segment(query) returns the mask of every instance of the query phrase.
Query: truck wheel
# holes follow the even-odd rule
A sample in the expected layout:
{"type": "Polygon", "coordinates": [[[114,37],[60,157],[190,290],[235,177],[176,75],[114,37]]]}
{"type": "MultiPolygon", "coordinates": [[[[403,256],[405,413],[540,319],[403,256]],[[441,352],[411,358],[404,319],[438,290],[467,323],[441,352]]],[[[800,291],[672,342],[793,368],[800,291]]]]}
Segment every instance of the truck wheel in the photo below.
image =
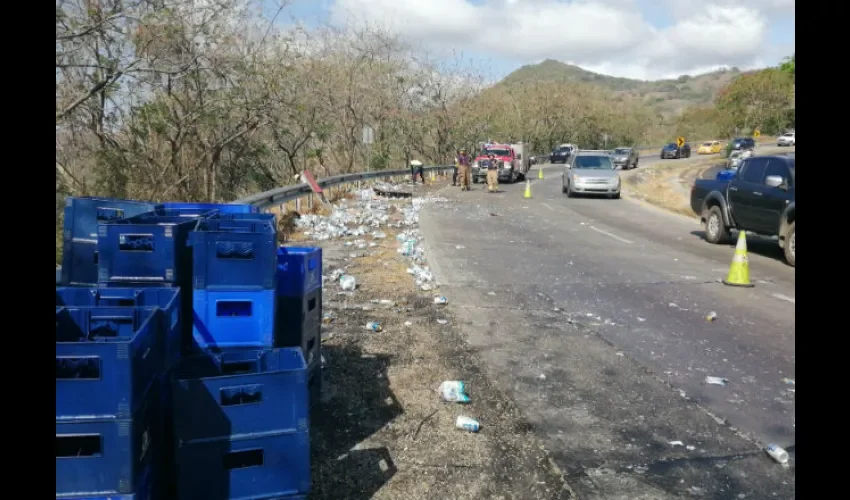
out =
{"type": "Polygon", "coordinates": [[[709,209],[705,224],[705,240],[714,244],[720,244],[728,240],[729,233],[724,223],[721,211],[718,206],[714,206],[709,209]]]}
{"type": "Polygon", "coordinates": [[[795,267],[795,222],[792,222],[790,225],[785,237],[785,241],[784,250],[785,258],[787,262],[790,266],[795,267]]]}

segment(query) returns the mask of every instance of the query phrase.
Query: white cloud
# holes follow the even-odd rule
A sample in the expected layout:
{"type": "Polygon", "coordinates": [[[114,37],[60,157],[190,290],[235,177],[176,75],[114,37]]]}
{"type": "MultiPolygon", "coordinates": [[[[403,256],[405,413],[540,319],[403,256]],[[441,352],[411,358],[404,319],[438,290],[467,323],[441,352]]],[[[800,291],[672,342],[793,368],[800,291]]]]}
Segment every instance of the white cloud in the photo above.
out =
{"type": "Polygon", "coordinates": [[[612,75],[649,79],[699,72],[725,66],[751,67],[764,61],[767,54],[773,54],[766,41],[770,20],[776,12],[793,15],[795,0],[752,0],[745,4],[732,0],[640,0],[483,0],[474,4],[464,0],[336,0],[330,10],[331,20],[334,24],[370,23],[400,34],[430,47],[440,49],[461,49],[526,63],[553,58],[612,75]],[[654,26],[646,17],[667,14],[674,24],[661,28],[654,26]]]}

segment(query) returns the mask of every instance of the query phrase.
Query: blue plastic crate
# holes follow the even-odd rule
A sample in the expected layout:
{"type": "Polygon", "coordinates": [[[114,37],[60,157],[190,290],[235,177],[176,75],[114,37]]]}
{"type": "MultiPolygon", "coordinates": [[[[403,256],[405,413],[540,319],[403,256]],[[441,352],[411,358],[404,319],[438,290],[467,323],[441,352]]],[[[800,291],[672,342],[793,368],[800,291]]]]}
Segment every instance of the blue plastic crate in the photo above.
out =
{"type": "Polygon", "coordinates": [[[159,498],[160,458],[164,452],[161,434],[161,418],[156,400],[150,397],[131,419],[118,420],[107,418],[56,422],[56,498],[117,498],[140,499],[159,498]]]}
{"type": "Polygon", "coordinates": [[[271,223],[275,230],[277,229],[277,220],[275,214],[269,213],[234,213],[220,212],[208,218],[212,220],[233,221],[252,221],[267,222],[271,223]]]}
{"type": "Polygon", "coordinates": [[[253,290],[274,289],[275,265],[275,255],[278,238],[272,221],[266,222],[255,220],[223,220],[217,219],[199,221],[190,237],[193,255],[193,288],[211,290],[253,290]]]}
{"type": "Polygon", "coordinates": [[[318,247],[287,247],[281,246],[277,252],[276,283],[277,294],[285,296],[301,296],[322,286],[322,249],[318,247]]]}
{"type": "Polygon", "coordinates": [[[202,352],[218,352],[223,349],[234,348],[273,348],[275,299],[274,290],[250,291],[221,291],[193,290],[193,324],[192,339],[194,346],[202,352]]]}
{"type": "Polygon", "coordinates": [[[176,460],[178,467],[178,499],[213,499],[222,498],[222,491],[229,491],[229,499],[251,500],[262,499],[279,499],[309,493],[311,480],[309,435],[307,431],[293,432],[284,430],[279,432],[250,435],[228,436],[182,446],[177,449],[176,460]]]}
{"type": "Polygon", "coordinates": [[[160,309],[152,307],[63,307],[56,312],[56,420],[105,417],[114,418],[129,418],[139,408],[156,385],[155,381],[165,362],[165,348],[160,309]]]}
{"type": "Polygon", "coordinates": [[[322,289],[320,288],[301,296],[292,297],[276,295],[274,334],[275,347],[301,347],[308,365],[318,360],[319,354],[322,311],[322,289]]]}
{"type": "Polygon", "coordinates": [[[115,282],[132,283],[138,282],[169,283],[184,285],[190,285],[192,253],[188,243],[189,234],[197,221],[197,217],[165,216],[155,216],[145,214],[129,219],[123,219],[99,226],[98,251],[99,255],[98,278],[99,283],[115,282]]]}
{"type": "Polygon", "coordinates": [[[76,240],[87,240],[91,243],[95,243],[98,237],[97,228],[99,223],[130,217],[153,210],[155,205],[149,202],[89,197],[68,197],[65,199],[63,240],[67,241],[76,240]]]}
{"type": "Polygon", "coordinates": [[[59,283],[64,285],[79,286],[94,286],[97,284],[98,272],[98,262],[97,243],[93,241],[75,240],[65,240],[63,244],[62,264],[60,274],[59,283]]]}
{"type": "Polygon", "coordinates": [[[183,342],[182,331],[181,291],[179,287],[116,288],[82,288],[56,287],[56,305],[74,307],[157,307],[162,310],[161,321],[163,322],[161,330],[165,337],[165,358],[166,366],[170,366],[179,360],[183,342]]]}
{"type": "Polygon", "coordinates": [[[165,202],[156,205],[156,209],[184,209],[207,210],[207,211],[216,210],[222,214],[241,214],[258,213],[259,209],[255,206],[244,204],[228,204],[206,203],[184,202],[165,202]]]}
{"type": "Polygon", "coordinates": [[[283,349],[230,351],[214,356],[200,355],[184,359],[178,369],[172,391],[173,399],[174,433],[179,446],[200,442],[221,436],[258,434],[283,430],[292,433],[309,431],[309,418],[307,368],[300,350],[296,348],[283,349]]]}

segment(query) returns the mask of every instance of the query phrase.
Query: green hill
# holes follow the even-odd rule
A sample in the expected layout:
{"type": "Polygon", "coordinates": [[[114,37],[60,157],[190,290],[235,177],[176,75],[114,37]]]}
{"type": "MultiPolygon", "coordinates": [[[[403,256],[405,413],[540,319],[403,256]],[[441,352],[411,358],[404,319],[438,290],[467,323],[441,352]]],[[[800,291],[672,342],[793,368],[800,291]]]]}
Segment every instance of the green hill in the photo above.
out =
{"type": "Polygon", "coordinates": [[[722,70],[694,76],[684,75],[676,79],[651,81],[645,81],[604,75],[585,70],[580,67],[548,59],[538,64],[523,66],[507,76],[496,85],[510,86],[521,85],[528,82],[551,81],[579,82],[598,86],[613,92],[639,98],[652,108],[664,115],[669,116],[681,113],[685,108],[696,105],[709,104],[717,93],[731,81],[743,73],[736,68],[722,70]]]}

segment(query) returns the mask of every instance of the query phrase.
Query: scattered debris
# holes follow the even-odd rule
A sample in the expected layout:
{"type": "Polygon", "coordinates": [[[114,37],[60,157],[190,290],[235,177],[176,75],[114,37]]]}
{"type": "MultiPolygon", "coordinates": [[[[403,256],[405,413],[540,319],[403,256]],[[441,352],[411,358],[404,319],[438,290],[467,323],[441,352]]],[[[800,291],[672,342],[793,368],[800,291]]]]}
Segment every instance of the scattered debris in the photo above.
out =
{"type": "Polygon", "coordinates": [[[789,458],[789,454],[782,448],[774,444],[769,444],[765,449],[768,455],[778,463],[782,465],[787,465],[789,458]]]}
{"type": "Polygon", "coordinates": [[[357,283],[355,277],[348,275],[344,275],[339,278],[340,287],[344,291],[353,291],[357,288],[357,283]]]}
{"type": "Polygon", "coordinates": [[[637,320],[640,322],[645,322],[646,320],[646,319],[641,317],[637,317],[637,320]]]}
{"type": "Polygon", "coordinates": [[[437,323],[441,325],[444,325],[448,323],[448,321],[444,319],[437,319],[437,323]]]}
{"type": "Polygon", "coordinates": [[[440,384],[438,391],[445,402],[468,403],[472,400],[467,395],[464,382],[460,381],[445,381],[440,384]]]}
{"type": "Polygon", "coordinates": [[[479,432],[480,426],[479,422],[475,419],[469,417],[463,416],[458,416],[455,424],[458,429],[464,430],[475,433],[479,432]]]}
{"type": "Polygon", "coordinates": [[[374,322],[370,322],[366,325],[366,329],[375,332],[380,332],[383,330],[382,326],[379,322],[373,321],[374,322]]]}
{"type": "Polygon", "coordinates": [[[705,379],[705,383],[710,385],[714,385],[725,386],[728,384],[728,380],[724,378],[720,377],[710,376],[706,376],[705,379]]]}
{"type": "Polygon", "coordinates": [[[456,245],[456,247],[455,248],[459,250],[467,248],[463,245],[456,245]]]}
{"type": "Polygon", "coordinates": [[[691,445],[687,445],[686,448],[686,450],[690,451],[694,451],[696,448],[695,446],[691,445]]]}
{"type": "Polygon", "coordinates": [[[783,383],[787,385],[795,385],[795,379],[785,378],[782,379],[783,383]]]}
{"type": "Polygon", "coordinates": [[[448,299],[444,296],[438,296],[433,298],[435,299],[433,300],[434,304],[439,305],[445,305],[448,303],[448,299]]]}
{"type": "Polygon", "coordinates": [[[404,325],[409,327],[413,325],[413,322],[409,321],[405,321],[404,325]]]}
{"type": "Polygon", "coordinates": [[[674,447],[679,446],[684,446],[684,443],[681,441],[678,440],[674,441],[670,441],[668,444],[674,447]]]}
{"type": "Polygon", "coordinates": [[[707,322],[712,322],[716,320],[718,316],[716,312],[712,311],[708,313],[705,318],[707,322]]]}

